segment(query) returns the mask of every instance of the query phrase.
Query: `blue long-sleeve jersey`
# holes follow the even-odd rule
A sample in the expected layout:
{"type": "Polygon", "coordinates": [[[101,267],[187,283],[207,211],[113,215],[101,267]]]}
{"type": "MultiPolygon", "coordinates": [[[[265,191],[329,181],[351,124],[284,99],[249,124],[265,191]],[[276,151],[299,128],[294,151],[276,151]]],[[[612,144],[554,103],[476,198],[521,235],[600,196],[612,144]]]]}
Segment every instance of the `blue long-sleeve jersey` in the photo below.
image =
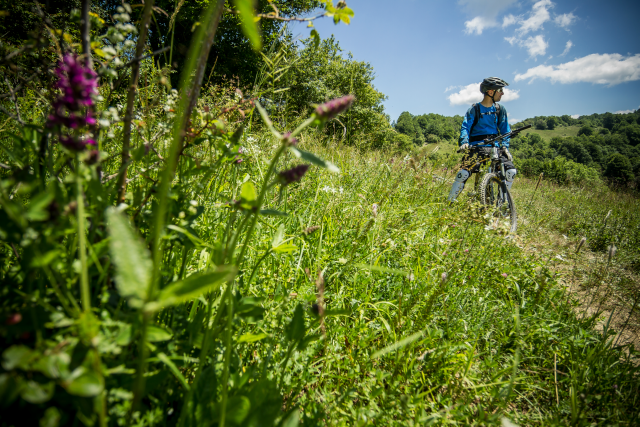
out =
{"type": "MultiPolygon", "coordinates": [[[[472,125],[474,121],[475,114],[475,110],[474,106],[469,108],[462,123],[459,140],[459,146],[467,143],[471,146],[484,146],[482,141],[469,142],[470,136],[498,134],[498,118],[495,104],[488,108],[478,103],[481,114],[476,125],[474,126],[471,135],[470,133],[472,125]]],[[[503,105],[500,105],[500,111],[502,118],[499,128],[501,135],[511,132],[507,117],[507,112],[503,105]]],[[[509,137],[502,142],[502,146],[509,148],[509,137]]]]}

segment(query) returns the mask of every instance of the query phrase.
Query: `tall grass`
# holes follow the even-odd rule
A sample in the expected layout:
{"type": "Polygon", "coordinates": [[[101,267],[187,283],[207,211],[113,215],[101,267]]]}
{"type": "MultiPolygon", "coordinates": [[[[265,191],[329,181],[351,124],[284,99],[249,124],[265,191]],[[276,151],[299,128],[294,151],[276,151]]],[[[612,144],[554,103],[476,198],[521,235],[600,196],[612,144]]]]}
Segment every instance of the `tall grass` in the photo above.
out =
{"type": "MultiPolygon", "coordinates": [[[[593,329],[598,317],[576,315],[576,304],[558,283],[547,259],[532,257],[520,239],[506,239],[501,227],[490,227],[479,206],[464,200],[450,207],[445,200],[458,157],[425,150],[416,153],[366,152],[328,142],[320,130],[307,126],[320,120],[320,114],[288,120],[288,129],[276,129],[264,112],[231,88],[214,87],[200,92],[198,74],[190,74],[205,53],[193,57],[179,94],[164,86],[166,71],[155,69],[151,61],[141,63],[141,89],[130,137],[130,160],[121,164],[123,135],[130,131],[116,120],[99,132],[99,153],[68,151],[59,145],[42,124],[49,106],[23,97],[32,126],[8,125],[1,137],[0,219],[2,298],[0,397],[0,425],[176,425],[180,426],[269,425],[501,425],[505,418],[522,425],[637,425],[639,390],[637,352],[630,346],[616,344],[616,332],[608,325],[602,330],[593,329]],[[301,179],[288,179],[284,172],[303,162],[314,165],[301,179]]],[[[537,198],[530,198],[524,183],[515,200],[532,200],[522,234],[526,243],[550,217],[563,224],[573,196],[554,201],[547,186],[537,198]]],[[[621,238],[614,241],[621,254],[633,246],[621,238]]],[[[197,41],[206,40],[207,28],[201,27],[197,41]]]]}

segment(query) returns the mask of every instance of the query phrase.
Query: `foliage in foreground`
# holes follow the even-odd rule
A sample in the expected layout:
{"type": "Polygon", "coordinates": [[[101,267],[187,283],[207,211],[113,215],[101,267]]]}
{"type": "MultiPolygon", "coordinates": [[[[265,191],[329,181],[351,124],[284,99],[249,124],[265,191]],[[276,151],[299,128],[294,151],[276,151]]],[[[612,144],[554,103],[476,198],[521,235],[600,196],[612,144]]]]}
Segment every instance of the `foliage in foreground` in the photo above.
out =
{"type": "MultiPolygon", "coordinates": [[[[1,296],[0,425],[250,425],[501,424],[503,416],[523,425],[637,424],[637,352],[614,344],[614,331],[594,332],[595,317],[576,318],[571,299],[560,289],[545,264],[530,260],[477,206],[463,202],[447,209],[444,203],[448,177],[429,156],[402,159],[380,152],[363,153],[329,144],[312,126],[332,121],[354,101],[350,95],[319,107],[295,129],[277,128],[257,102],[205,90],[200,98],[197,59],[207,57],[207,51],[193,55],[178,92],[165,89],[158,70],[141,90],[134,116],[131,109],[121,123],[113,111],[106,115],[94,90],[94,78],[71,53],[63,58],[68,68],[59,75],[83,75],[78,86],[59,78],[59,91],[47,93],[57,108],[51,109],[38,92],[15,103],[16,122],[2,136],[0,188],[1,296]],[[246,110],[261,115],[264,129],[244,129],[246,110]]],[[[197,29],[194,46],[200,46],[208,29],[197,29]]]]}

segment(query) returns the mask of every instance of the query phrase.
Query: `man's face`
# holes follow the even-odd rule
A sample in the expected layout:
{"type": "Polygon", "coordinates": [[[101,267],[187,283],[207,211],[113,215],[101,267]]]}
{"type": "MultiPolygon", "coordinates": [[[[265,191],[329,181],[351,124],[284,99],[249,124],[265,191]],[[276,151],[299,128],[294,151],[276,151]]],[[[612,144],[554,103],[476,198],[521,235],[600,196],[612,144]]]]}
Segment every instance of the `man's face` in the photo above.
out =
{"type": "Polygon", "coordinates": [[[500,89],[496,90],[491,90],[487,91],[487,93],[491,98],[492,96],[495,101],[500,101],[500,100],[503,95],[503,89],[500,89]]]}

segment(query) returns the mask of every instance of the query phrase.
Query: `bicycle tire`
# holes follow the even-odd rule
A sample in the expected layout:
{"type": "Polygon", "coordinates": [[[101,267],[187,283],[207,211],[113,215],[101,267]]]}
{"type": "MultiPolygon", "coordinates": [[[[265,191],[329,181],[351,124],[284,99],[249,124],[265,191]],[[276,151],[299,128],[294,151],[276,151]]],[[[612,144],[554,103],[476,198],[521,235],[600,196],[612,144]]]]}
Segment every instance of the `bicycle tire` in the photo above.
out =
{"type": "Polygon", "coordinates": [[[493,210],[493,216],[497,216],[506,219],[508,218],[510,222],[510,233],[516,233],[517,229],[517,213],[514,201],[505,183],[500,179],[496,173],[489,173],[484,176],[479,188],[482,204],[487,208],[493,210]],[[500,190],[506,196],[504,201],[499,195],[500,190]],[[505,200],[507,205],[504,205],[505,200]]]}

